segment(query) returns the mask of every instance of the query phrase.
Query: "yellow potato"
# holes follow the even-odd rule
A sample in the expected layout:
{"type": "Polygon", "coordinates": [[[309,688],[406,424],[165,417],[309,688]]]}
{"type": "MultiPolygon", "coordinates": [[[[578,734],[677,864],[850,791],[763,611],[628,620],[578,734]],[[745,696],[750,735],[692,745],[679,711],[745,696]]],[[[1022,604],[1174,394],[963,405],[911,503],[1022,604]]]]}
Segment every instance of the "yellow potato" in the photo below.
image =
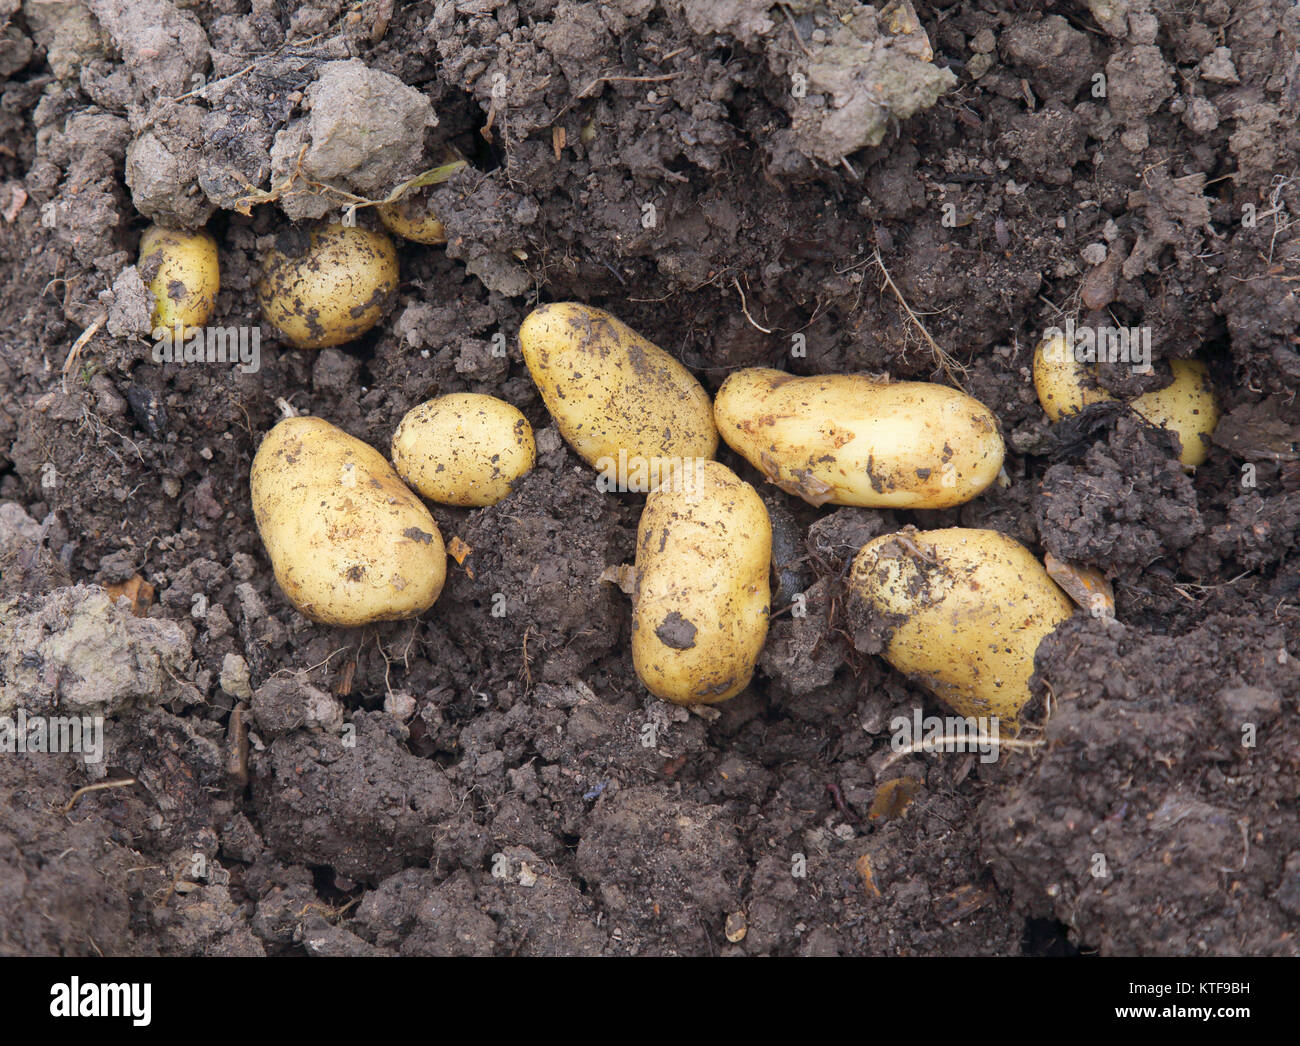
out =
{"type": "Polygon", "coordinates": [[[170,331],[177,325],[182,326],[186,339],[196,329],[204,326],[213,313],[220,286],[218,249],[215,240],[206,230],[182,231],[152,225],[142,234],[138,268],[144,269],[157,261],[158,267],[148,286],[155,303],[152,315],[152,328],[170,331]]]}
{"type": "Polygon", "coordinates": [[[394,434],[391,454],[395,469],[404,482],[430,500],[450,505],[480,507],[497,503],[509,494],[514,483],[534,466],[536,455],[532,428],[520,411],[510,404],[489,395],[460,393],[446,395],[420,404],[405,415],[394,434]]]}
{"type": "Polygon", "coordinates": [[[440,245],[448,241],[444,225],[431,211],[428,200],[417,192],[417,195],[404,197],[394,203],[378,205],[376,209],[382,222],[390,232],[407,240],[429,245],[440,245]]]}
{"type": "Polygon", "coordinates": [[[556,303],[538,307],[525,318],[520,331],[520,343],[527,366],[563,436],[583,459],[606,474],[646,467],[652,476],[696,458],[713,458],[718,440],[708,393],[681,363],[605,311],[575,303],[556,303]]]}
{"type": "Polygon", "coordinates": [[[1015,730],[1020,712],[1030,698],[1029,683],[1039,642],[1074,613],[1072,603],[1029,550],[1013,539],[996,531],[960,528],[916,532],[910,528],[902,533],[882,536],[864,545],[853,562],[851,591],[873,617],[893,628],[883,656],[893,667],[917,680],[961,716],[994,716],[1015,730]]]}
{"type": "Polygon", "coordinates": [[[1211,437],[1219,421],[1219,408],[1207,366],[1199,360],[1169,360],[1174,377],[1172,384],[1137,397],[1129,403],[1133,410],[1153,425],[1171,430],[1177,434],[1181,443],[1180,461],[1185,467],[1193,468],[1203,463],[1208,457],[1211,437]]]}
{"type": "Polygon", "coordinates": [[[250,480],[254,516],[280,587],[291,603],[310,619],[326,624],[348,627],[415,616],[432,606],[441,592],[446,577],[446,555],[440,531],[426,507],[401,481],[379,452],[320,418],[298,417],[282,420],[266,435],[254,458],[250,480]]]}
{"type": "MultiPolygon", "coordinates": [[[[1171,430],[1178,436],[1181,444],[1180,462],[1187,468],[1195,468],[1208,458],[1210,440],[1219,419],[1219,407],[1207,367],[1199,360],[1173,359],[1169,361],[1174,380],[1169,386],[1143,394],[1128,402],[1128,406],[1153,425],[1171,430]]],[[[1053,337],[1040,343],[1034,352],[1033,375],[1040,404],[1051,421],[1056,422],[1065,416],[1079,412],[1092,403],[1112,401],[1116,398],[1096,382],[1094,366],[1077,360],[1065,337],[1053,337]]]]}
{"type": "Polygon", "coordinates": [[[389,237],[380,232],[332,223],[313,228],[302,250],[287,253],[278,247],[265,258],[258,294],[265,319],[297,348],[319,348],[338,345],[358,338],[377,323],[399,280],[396,251],[389,237]]]}
{"type": "Polygon", "coordinates": [[[767,632],[770,592],[771,527],[767,511],[755,490],[720,463],[699,458],[679,484],[666,484],[648,495],[638,529],[632,643],[635,670],[646,687],[656,696],[678,704],[716,703],[734,696],[748,685],[767,632]]]}
{"type": "Polygon", "coordinates": [[[734,372],[719,389],[714,408],[716,422],[723,439],[780,488],[811,503],[913,509],[950,507],[973,499],[995,480],[1003,466],[1004,446],[993,415],[982,403],[955,389],[931,383],[879,381],[855,374],[796,377],[774,369],[754,368],[734,372]]]}
{"type": "Polygon", "coordinates": [[[1052,422],[1060,421],[1061,417],[1079,412],[1092,403],[1111,401],[1115,398],[1097,383],[1093,367],[1077,360],[1065,337],[1053,337],[1040,342],[1035,351],[1033,361],[1033,375],[1040,404],[1052,422]]]}

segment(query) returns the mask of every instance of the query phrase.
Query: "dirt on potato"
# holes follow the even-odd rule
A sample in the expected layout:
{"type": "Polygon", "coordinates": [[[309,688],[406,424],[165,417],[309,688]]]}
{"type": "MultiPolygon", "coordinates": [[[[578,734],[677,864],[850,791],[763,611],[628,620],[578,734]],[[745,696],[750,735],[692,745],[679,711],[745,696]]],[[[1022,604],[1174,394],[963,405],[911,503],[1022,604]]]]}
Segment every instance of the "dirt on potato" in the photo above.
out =
{"type": "Polygon", "coordinates": [[[424,0],[0,1],[0,954],[1247,954],[1300,954],[1300,8],[1285,0],[859,3],[854,0],[424,0]],[[565,299],[605,308],[689,366],[712,394],[735,368],[768,365],[796,374],[858,372],[959,385],[994,411],[1008,447],[1004,480],[959,509],[892,513],[809,505],[776,489],[725,447],[719,457],[760,489],[774,522],[773,622],[754,682],[740,696],[700,713],[652,699],[633,674],[619,566],[632,562],[642,494],[608,492],[561,438],[524,366],[515,333],[534,305],[565,299]],[[421,618],[348,631],[311,624],[278,591],[252,519],[247,474],[260,438],[287,409],[322,417],[385,453],[404,413],[434,395],[465,391],[497,395],[522,409],[537,434],[538,465],[496,506],[432,509],[452,554],[444,594],[421,618]],[[878,657],[879,639],[848,607],[847,566],[864,542],[907,525],[993,527],[1044,553],[1103,570],[1115,588],[1115,618],[1079,612],[1039,647],[1033,720],[996,761],[975,752],[897,754],[896,721],[948,712],[878,657]],[[373,208],[452,151],[469,163],[419,190],[446,228],[443,247],[397,241],[401,282],[374,329],[334,349],[294,350],[261,318],[256,287],[266,253],[323,217],[379,228],[373,208]],[[1196,356],[1208,363],[1224,411],[1206,464],[1183,471],[1174,438],[1112,403],[1050,426],[1034,394],[1030,354],[1046,329],[1066,323],[1149,331],[1155,376],[1109,366],[1097,378],[1123,401],[1161,381],[1160,360],[1196,356]],[[211,323],[255,354],[158,356],[137,247],[149,223],[210,230],[220,247],[221,289],[211,323]],[[81,753],[29,751],[35,724],[87,716],[81,753]]]}

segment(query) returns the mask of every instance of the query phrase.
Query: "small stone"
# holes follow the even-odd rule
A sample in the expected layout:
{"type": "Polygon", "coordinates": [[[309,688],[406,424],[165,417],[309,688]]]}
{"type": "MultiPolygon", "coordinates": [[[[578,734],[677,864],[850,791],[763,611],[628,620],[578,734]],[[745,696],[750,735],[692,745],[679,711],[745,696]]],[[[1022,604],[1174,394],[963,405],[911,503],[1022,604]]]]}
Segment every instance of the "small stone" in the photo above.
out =
{"type": "Polygon", "coordinates": [[[985,53],[976,53],[968,62],[966,68],[972,79],[978,80],[989,72],[995,63],[991,54],[985,53]]]}
{"type": "Polygon", "coordinates": [[[1227,47],[1218,47],[1202,58],[1199,66],[1202,78],[1207,82],[1215,84],[1234,85],[1240,82],[1235,66],[1231,58],[1231,50],[1227,47]]]}
{"type": "Polygon", "coordinates": [[[1091,266],[1096,266],[1102,264],[1105,260],[1107,256],[1107,249],[1104,243],[1095,242],[1087,245],[1082,249],[1081,254],[1082,260],[1087,264],[1091,266]]]}
{"type": "Polygon", "coordinates": [[[996,38],[992,30],[986,27],[977,32],[971,40],[970,45],[971,51],[976,54],[987,54],[993,52],[996,46],[996,38]]]}
{"type": "Polygon", "coordinates": [[[249,668],[243,656],[228,652],[224,657],[219,678],[219,685],[224,692],[240,700],[246,700],[252,696],[249,668]]]}

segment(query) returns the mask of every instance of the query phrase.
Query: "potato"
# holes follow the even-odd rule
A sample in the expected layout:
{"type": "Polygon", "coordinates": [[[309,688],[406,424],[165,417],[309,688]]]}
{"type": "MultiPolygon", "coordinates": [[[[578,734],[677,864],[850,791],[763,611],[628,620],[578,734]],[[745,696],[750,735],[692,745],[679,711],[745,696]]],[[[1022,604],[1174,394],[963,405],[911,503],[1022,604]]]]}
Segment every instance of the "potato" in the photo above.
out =
{"type": "Polygon", "coordinates": [[[431,245],[446,244],[447,236],[443,224],[431,211],[429,201],[417,191],[416,195],[404,197],[394,203],[377,205],[376,210],[385,227],[392,233],[410,241],[431,245]]]}
{"type": "Polygon", "coordinates": [[[650,490],[659,485],[654,476],[697,458],[713,458],[719,441],[708,394],[688,370],[671,356],[605,311],[576,303],[554,303],[538,307],[525,318],[519,336],[524,359],[562,435],[583,459],[607,474],[646,466],[651,477],[650,490]]]}
{"type": "Polygon", "coordinates": [[[430,500],[450,505],[479,507],[495,504],[510,494],[513,484],[534,466],[536,455],[532,428],[521,412],[510,404],[489,395],[461,393],[445,395],[416,406],[404,416],[393,437],[391,454],[394,467],[404,482],[430,500]]]}
{"type": "Polygon", "coordinates": [[[1112,401],[1114,397],[1097,383],[1093,369],[1090,365],[1078,361],[1065,337],[1054,337],[1043,341],[1036,347],[1033,360],[1033,375],[1037,394],[1041,405],[1051,421],[1055,423],[1064,416],[1077,413],[1093,403],[1112,401]]]}
{"type": "MultiPolygon", "coordinates": [[[[1220,417],[1215,391],[1205,364],[1198,360],[1170,359],[1173,381],[1169,386],[1135,397],[1127,405],[1151,424],[1174,431],[1181,443],[1180,462],[1187,468],[1195,468],[1208,458],[1210,439],[1220,417]]],[[[1051,421],[1056,422],[1065,416],[1079,412],[1092,403],[1112,401],[1116,398],[1097,384],[1093,365],[1077,361],[1065,337],[1046,339],[1036,347],[1033,363],[1034,380],[1040,404],[1051,421]]]]}
{"type": "Polygon", "coordinates": [[[951,507],[974,498],[995,480],[1001,469],[1005,448],[992,413],[984,405],[958,390],[932,383],[879,381],[855,374],[796,377],[778,370],[755,368],[734,372],[719,390],[713,410],[722,439],[782,489],[814,505],[826,504],[914,509],[951,507]]]}
{"type": "Polygon", "coordinates": [[[716,703],[734,696],[748,685],[767,632],[770,595],[771,528],[766,508],[755,490],[720,463],[699,458],[681,484],[665,484],[648,495],[638,528],[632,642],[634,668],[645,686],[656,696],[678,704],[716,703]]]}
{"type": "Polygon", "coordinates": [[[180,324],[187,339],[196,328],[204,327],[213,313],[220,286],[218,249],[215,240],[206,230],[182,231],[151,224],[143,233],[140,243],[138,268],[143,269],[157,262],[157,270],[147,286],[155,301],[152,317],[153,328],[170,330],[180,324]]]}
{"type": "Polygon", "coordinates": [[[321,348],[342,344],[361,336],[378,322],[399,278],[395,247],[384,233],[331,223],[315,227],[306,237],[296,231],[281,236],[264,262],[258,293],[264,318],[297,348],[321,348]]]}
{"type": "Polygon", "coordinates": [[[901,533],[882,536],[864,545],[853,562],[850,589],[871,616],[891,629],[883,656],[895,668],[914,678],[960,715],[975,717],[992,715],[1015,730],[1021,710],[1030,699],[1029,683],[1039,642],[1073,613],[1073,604],[1028,549],[1010,537],[992,530],[953,528],[925,532],[909,529],[901,533]]]}
{"type": "Polygon", "coordinates": [[[421,500],[405,486],[379,452],[320,418],[296,417],[280,421],[264,438],[253,461],[250,482],[255,520],[280,587],[292,604],[310,619],[326,624],[348,627],[415,616],[432,606],[442,590],[446,574],[446,556],[440,530],[421,500]]]}
{"type": "Polygon", "coordinates": [[[1151,424],[1175,431],[1181,443],[1180,462],[1189,469],[1204,463],[1209,453],[1210,441],[1219,419],[1219,408],[1207,366],[1199,360],[1174,359],[1169,361],[1175,379],[1170,385],[1138,396],[1130,404],[1131,408],[1151,424]]]}

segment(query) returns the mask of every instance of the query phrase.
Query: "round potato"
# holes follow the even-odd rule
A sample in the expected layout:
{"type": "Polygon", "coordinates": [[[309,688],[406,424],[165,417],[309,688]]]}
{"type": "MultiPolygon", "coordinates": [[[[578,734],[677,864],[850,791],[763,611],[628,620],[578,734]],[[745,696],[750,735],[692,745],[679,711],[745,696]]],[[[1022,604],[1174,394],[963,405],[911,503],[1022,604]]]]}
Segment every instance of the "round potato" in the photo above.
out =
{"type": "Polygon", "coordinates": [[[1187,468],[1199,467],[1208,457],[1211,438],[1219,420],[1219,407],[1207,366],[1199,360],[1169,360],[1174,377],[1171,385],[1140,395],[1130,402],[1131,408],[1151,424],[1171,430],[1177,434],[1181,443],[1180,462],[1187,468]]]}
{"type": "Polygon", "coordinates": [[[292,604],[310,619],[326,624],[349,627],[416,616],[433,605],[444,586],[447,557],[440,531],[425,505],[403,484],[381,453],[318,417],[296,417],[281,421],[265,436],[254,459],[250,477],[253,513],[279,585],[292,604]]]}
{"type": "Polygon", "coordinates": [[[265,319],[290,343],[299,348],[319,348],[339,345],[360,337],[377,323],[398,282],[397,254],[391,240],[385,234],[360,227],[331,223],[318,226],[305,236],[299,229],[285,232],[265,260],[257,292],[265,319]]]}
{"type": "MultiPolygon", "coordinates": [[[[1208,456],[1211,438],[1220,417],[1217,399],[1207,366],[1199,360],[1170,359],[1173,382],[1166,387],[1142,394],[1129,401],[1128,406],[1152,425],[1172,430],[1180,438],[1180,462],[1188,469],[1204,463],[1208,456]]],[[[1033,360],[1033,375],[1040,404],[1051,421],[1055,422],[1094,403],[1114,401],[1115,397],[1097,383],[1093,366],[1078,360],[1065,337],[1053,337],[1042,342],[1036,347],[1033,360]]]]}
{"type": "Polygon", "coordinates": [[[648,495],[638,528],[632,642],[634,668],[645,686],[656,696],[678,704],[716,703],[734,696],[748,685],[767,632],[770,597],[771,528],[768,513],[756,491],[719,462],[698,458],[679,483],[662,485],[648,495]]]}
{"type": "Polygon", "coordinates": [[[443,224],[432,211],[427,196],[418,189],[411,194],[391,204],[378,205],[376,210],[385,227],[392,233],[410,241],[431,245],[446,244],[447,236],[443,224]]]}
{"type": "Polygon", "coordinates": [[[1021,710],[1030,699],[1029,683],[1039,642],[1074,613],[1072,603],[1029,550],[1012,538],[992,530],[953,528],[925,532],[910,530],[880,537],[864,545],[854,560],[850,589],[872,619],[888,629],[884,657],[892,666],[914,678],[961,716],[994,716],[1015,730],[1021,710]]]}
{"type": "Polygon", "coordinates": [[[719,442],[708,393],[680,362],[605,311],[576,303],[555,303],[539,307],[525,318],[519,336],[524,359],[562,435],[583,459],[604,473],[617,473],[618,489],[636,489],[622,483],[629,469],[648,469],[651,490],[659,485],[656,477],[696,458],[713,458],[719,442]]]}
{"type": "Polygon", "coordinates": [[[534,466],[536,458],[534,436],[528,421],[515,406],[488,395],[462,393],[446,395],[420,404],[404,416],[392,440],[392,462],[401,479],[429,500],[456,506],[481,507],[497,503],[509,494],[514,483],[534,466]]]}
{"type": "Polygon", "coordinates": [[[220,287],[219,260],[216,241],[206,230],[183,231],[152,225],[141,236],[138,268],[144,273],[157,266],[147,286],[155,301],[151,322],[155,330],[181,327],[187,339],[194,329],[203,327],[212,315],[220,287]]]}
{"type": "Polygon", "coordinates": [[[876,381],[861,375],[793,376],[775,369],[752,368],[734,372],[719,389],[714,408],[716,422],[723,439],[778,487],[811,503],[913,509],[950,507],[973,499],[995,480],[1002,468],[1004,445],[992,413],[982,404],[958,390],[932,383],[876,381]]]}

